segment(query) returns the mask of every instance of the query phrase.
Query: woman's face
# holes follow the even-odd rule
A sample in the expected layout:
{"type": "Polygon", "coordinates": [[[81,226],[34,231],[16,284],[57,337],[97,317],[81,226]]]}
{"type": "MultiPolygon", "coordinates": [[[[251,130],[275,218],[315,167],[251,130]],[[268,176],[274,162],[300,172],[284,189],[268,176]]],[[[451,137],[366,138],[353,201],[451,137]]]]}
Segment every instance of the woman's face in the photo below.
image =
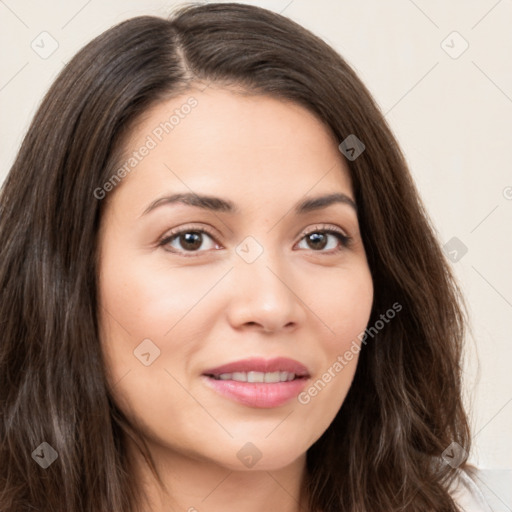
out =
{"type": "Polygon", "coordinates": [[[111,193],[100,230],[99,307],[101,339],[115,401],[128,417],[137,420],[153,451],[205,461],[233,469],[276,469],[296,461],[326,430],[344,401],[357,366],[359,339],[369,320],[373,294],[372,281],[359,231],[350,176],[336,142],[321,122],[302,106],[262,96],[248,96],[212,87],[159,104],[143,116],[126,144],[127,174],[111,193]],[[337,201],[318,200],[339,193],[337,201]],[[343,356],[348,350],[354,355],[350,361],[343,356]],[[183,193],[182,200],[165,199],[183,193]]]}

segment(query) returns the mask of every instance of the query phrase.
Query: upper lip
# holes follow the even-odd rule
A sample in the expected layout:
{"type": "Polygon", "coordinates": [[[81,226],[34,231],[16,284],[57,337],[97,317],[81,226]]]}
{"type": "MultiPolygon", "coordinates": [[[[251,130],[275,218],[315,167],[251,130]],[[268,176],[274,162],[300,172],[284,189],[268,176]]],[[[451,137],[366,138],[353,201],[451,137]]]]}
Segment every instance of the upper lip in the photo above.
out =
{"type": "Polygon", "coordinates": [[[241,360],[229,363],[204,371],[202,375],[211,375],[216,376],[227,373],[256,371],[265,373],[269,372],[284,371],[295,374],[300,377],[309,377],[309,373],[307,367],[295,360],[289,358],[281,357],[270,359],[266,359],[255,357],[241,360]]]}

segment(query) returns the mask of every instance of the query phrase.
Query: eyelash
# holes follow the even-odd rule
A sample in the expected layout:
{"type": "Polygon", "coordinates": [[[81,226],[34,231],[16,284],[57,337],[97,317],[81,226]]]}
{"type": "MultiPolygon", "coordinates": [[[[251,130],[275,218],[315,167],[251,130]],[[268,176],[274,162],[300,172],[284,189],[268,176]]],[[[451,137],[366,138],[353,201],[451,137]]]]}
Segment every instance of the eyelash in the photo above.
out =
{"type": "MultiPolygon", "coordinates": [[[[330,234],[336,237],[340,243],[340,246],[333,250],[327,251],[320,250],[320,251],[311,250],[317,253],[331,255],[337,253],[350,246],[352,239],[346,235],[339,229],[332,226],[327,227],[323,226],[316,226],[313,230],[307,231],[303,231],[301,234],[300,241],[312,234],[320,233],[323,234],[330,234]]],[[[199,228],[192,226],[186,226],[178,230],[172,231],[159,242],[158,246],[165,247],[172,241],[183,234],[192,232],[196,233],[207,234],[216,244],[215,235],[210,230],[203,228],[199,228]]],[[[171,249],[164,249],[170,252],[176,254],[184,255],[184,257],[197,257],[202,253],[208,251],[178,251],[171,249]]]]}

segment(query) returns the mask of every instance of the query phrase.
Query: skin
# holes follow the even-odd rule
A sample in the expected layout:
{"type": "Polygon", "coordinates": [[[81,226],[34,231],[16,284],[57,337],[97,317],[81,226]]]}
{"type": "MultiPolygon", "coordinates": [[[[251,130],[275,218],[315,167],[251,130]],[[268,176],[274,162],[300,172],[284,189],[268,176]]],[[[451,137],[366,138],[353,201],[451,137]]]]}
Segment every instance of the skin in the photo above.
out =
{"type": "Polygon", "coordinates": [[[311,375],[310,384],[318,380],[367,326],[373,299],[373,286],[354,208],[347,204],[338,203],[300,215],[293,212],[296,202],[337,191],[355,200],[348,170],[331,132],[309,111],[295,103],[210,86],[158,104],[144,115],[125,143],[126,155],[141,147],[153,130],[192,95],[199,104],[109,193],[99,235],[99,314],[102,346],[116,403],[130,419],[138,423],[172,497],[160,491],[132,445],[128,446],[154,511],[183,510],[209,512],[278,510],[282,512],[299,511],[298,498],[305,467],[306,450],[326,431],[343,402],[353,378],[358,354],[306,405],[294,398],[282,406],[271,408],[250,407],[221,396],[206,386],[200,375],[209,368],[248,357],[290,357],[306,365],[311,375]],[[142,214],[154,200],[176,192],[192,192],[230,199],[239,208],[239,213],[215,212],[180,203],[164,205],[142,214]],[[173,229],[210,230],[213,236],[204,234],[192,251],[183,238],[158,245],[173,229]],[[161,352],[147,367],[133,354],[143,339],[150,339],[161,352]],[[304,234],[336,227],[352,240],[347,248],[331,233],[325,246],[304,234]],[[263,251],[251,264],[244,260],[235,249],[250,235],[263,251]],[[261,452],[261,458],[253,467],[244,466],[236,454],[249,441],[261,452]]]}

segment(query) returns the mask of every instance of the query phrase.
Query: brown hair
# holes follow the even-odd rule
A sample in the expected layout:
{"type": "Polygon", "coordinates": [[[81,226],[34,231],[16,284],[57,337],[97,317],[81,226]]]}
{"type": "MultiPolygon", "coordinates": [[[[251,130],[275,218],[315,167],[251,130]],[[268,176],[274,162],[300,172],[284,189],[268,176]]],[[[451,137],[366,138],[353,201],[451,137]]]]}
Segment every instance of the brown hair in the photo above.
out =
{"type": "Polygon", "coordinates": [[[142,499],[125,450],[127,435],[137,439],[137,432],[115,406],[108,388],[98,334],[97,303],[97,238],[104,202],[96,198],[93,191],[108,181],[119,162],[119,152],[125,133],[149,106],[187,90],[195,81],[211,82],[297,102],[316,114],[330,129],[339,142],[354,133],[367,149],[355,160],[347,159],[358,207],[358,216],[375,290],[370,326],[396,301],[404,309],[362,348],[353,384],[333,423],[308,451],[303,494],[307,511],[457,511],[447,489],[457,472],[439,457],[452,441],[470,450],[469,428],[461,399],[461,356],[465,319],[460,293],[412,181],[403,156],[383,116],[366,88],[343,58],[319,38],[287,18],[257,7],[233,3],[186,6],[169,19],[149,16],[136,17],[107,30],[82,49],[63,70],[50,89],[37,112],[2,189],[0,200],[0,322],[3,332],[0,344],[0,510],[103,511],[138,511],[142,499]],[[59,459],[43,471],[30,455],[44,441],[56,450],[59,459]]]}

